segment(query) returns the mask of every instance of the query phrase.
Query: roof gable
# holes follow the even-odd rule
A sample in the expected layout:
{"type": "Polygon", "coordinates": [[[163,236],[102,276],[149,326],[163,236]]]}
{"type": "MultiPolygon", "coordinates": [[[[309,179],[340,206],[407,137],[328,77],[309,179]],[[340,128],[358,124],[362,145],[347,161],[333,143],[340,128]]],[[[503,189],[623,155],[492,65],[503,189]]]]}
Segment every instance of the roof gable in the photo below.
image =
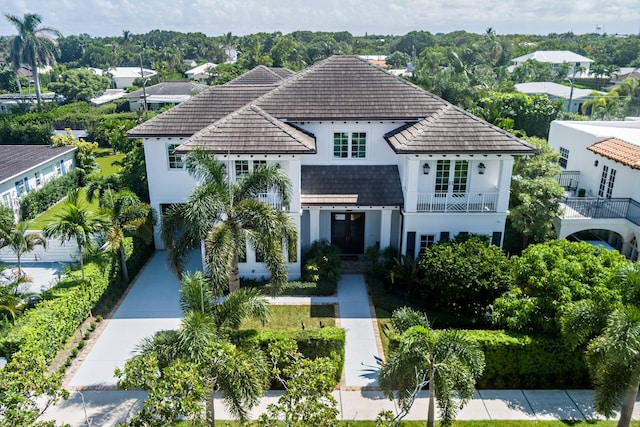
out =
{"type": "Polygon", "coordinates": [[[249,84],[252,85],[256,84],[265,85],[277,84],[289,77],[295,74],[294,72],[285,68],[281,68],[267,67],[263,65],[260,65],[226,83],[229,85],[245,85],[249,84]]]}
{"type": "Polygon", "coordinates": [[[315,138],[309,134],[276,119],[265,112],[257,106],[252,105],[241,109],[199,132],[178,148],[176,153],[183,153],[193,149],[203,149],[216,153],[225,153],[296,154],[311,154],[316,152],[315,143],[315,138]]]}

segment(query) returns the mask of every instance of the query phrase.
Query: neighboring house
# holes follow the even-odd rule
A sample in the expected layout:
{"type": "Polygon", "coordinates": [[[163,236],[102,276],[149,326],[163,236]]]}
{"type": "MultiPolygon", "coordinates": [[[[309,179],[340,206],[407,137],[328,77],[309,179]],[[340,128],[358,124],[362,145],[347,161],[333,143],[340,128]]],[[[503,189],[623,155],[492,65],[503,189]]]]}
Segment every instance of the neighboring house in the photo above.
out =
{"type": "Polygon", "coordinates": [[[218,65],[213,63],[208,62],[204,64],[197,66],[185,72],[185,78],[192,80],[196,80],[200,82],[204,82],[213,75],[209,71],[213,69],[218,65]]]}
{"type": "MultiPolygon", "coordinates": [[[[274,194],[264,193],[262,199],[290,214],[299,231],[299,251],[307,250],[314,241],[325,239],[340,247],[343,254],[362,255],[369,246],[394,247],[410,257],[415,257],[426,247],[460,233],[486,234],[498,247],[502,244],[509,199],[509,190],[514,156],[535,154],[535,149],[514,136],[355,56],[334,56],[293,75],[289,70],[260,66],[226,84],[214,87],[131,130],[128,137],[143,138],[151,203],[159,213],[172,204],[183,202],[197,183],[184,168],[184,153],[196,148],[205,148],[226,163],[231,179],[240,179],[244,174],[265,163],[279,165],[291,179],[293,186],[292,199],[287,207],[274,194]]],[[[257,260],[254,252],[248,247],[246,259],[240,266],[241,275],[257,278],[268,275],[265,265],[257,260]]],[[[300,256],[298,252],[297,261],[288,266],[291,277],[300,276],[300,256]]],[[[156,227],[156,246],[162,250],[163,245],[156,227]]]]}
{"type": "MultiPolygon", "coordinates": [[[[25,94],[19,94],[4,94],[0,95],[0,114],[11,114],[15,110],[21,108],[21,104],[28,106],[27,111],[31,107],[37,105],[37,99],[35,93],[25,94]]],[[[41,101],[44,103],[48,103],[60,101],[61,97],[52,92],[49,92],[41,94],[41,101]]]]}
{"type": "Polygon", "coordinates": [[[144,98],[146,93],[146,100],[147,106],[150,111],[158,111],[167,105],[174,106],[207,89],[209,86],[187,81],[171,81],[167,82],[162,82],[155,85],[149,86],[144,89],[139,89],[123,96],[129,103],[129,110],[132,111],[144,110],[144,98]]]}
{"type": "Polygon", "coordinates": [[[183,59],[182,62],[183,65],[187,67],[193,67],[197,66],[197,62],[195,60],[191,59],[183,59]]]}
{"type": "Polygon", "coordinates": [[[557,67],[565,63],[570,64],[569,72],[569,76],[573,76],[573,71],[579,67],[583,67],[584,70],[576,72],[575,78],[589,77],[589,70],[591,65],[594,61],[588,58],[570,51],[537,51],[512,59],[512,66],[508,68],[512,71],[516,67],[529,60],[533,60],[545,63],[550,63],[555,73],[557,67]]]}
{"type": "Polygon", "coordinates": [[[105,104],[114,101],[123,97],[127,92],[123,89],[106,89],[103,94],[90,100],[91,104],[97,106],[105,104]]]}
{"type": "Polygon", "coordinates": [[[359,55],[359,57],[367,61],[372,64],[380,67],[386,69],[388,68],[386,61],[386,55],[359,55]]]}
{"type": "Polygon", "coordinates": [[[59,147],[54,147],[39,145],[0,145],[0,203],[13,208],[16,221],[20,219],[20,198],[32,191],[40,188],[51,179],[65,174],[73,168],[75,163],[75,146],[59,147]]]}
{"type": "Polygon", "coordinates": [[[563,202],[563,214],[553,223],[559,238],[572,238],[578,240],[603,241],[631,259],[638,260],[638,241],[640,237],[640,157],[640,121],[555,121],[550,125],[549,144],[561,153],[560,164],[563,170],[557,179],[569,192],[569,196],[563,202]]]}
{"type": "Polygon", "coordinates": [[[99,75],[105,75],[109,77],[116,89],[123,89],[132,86],[134,81],[139,78],[149,78],[155,76],[157,72],[150,69],[142,69],[139,67],[112,67],[106,71],[96,68],[89,68],[90,70],[99,75]]]}
{"type": "MultiPolygon", "coordinates": [[[[516,90],[527,95],[535,95],[539,94],[546,95],[552,101],[559,99],[563,102],[563,111],[567,111],[573,113],[581,113],[582,105],[588,100],[593,99],[594,90],[588,89],[583,89],[567,86],[552,82],[528,82],[526,83],[520,83],[515,85],[516,90]],[[571,98],[571,106],[568,105],[571,98]]],[[[604,92],[597,92],[604,95],[604,92]]]]}

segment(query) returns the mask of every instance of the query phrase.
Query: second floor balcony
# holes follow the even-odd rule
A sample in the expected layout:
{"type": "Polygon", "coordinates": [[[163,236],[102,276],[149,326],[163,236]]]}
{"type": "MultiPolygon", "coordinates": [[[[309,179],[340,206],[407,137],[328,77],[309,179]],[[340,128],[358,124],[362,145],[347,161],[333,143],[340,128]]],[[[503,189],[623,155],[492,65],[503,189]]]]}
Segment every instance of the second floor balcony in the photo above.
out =
{"type": "Polygon", "coordinates": [[[284,204],[279,195],[275,193],[271,192],[267,192],[265,193],[261,193],[256,196],[256,200],[263,202],[276,209],[277,210],[289,211],[289,206],[284,204]]]}
{"type": "Polygon", "coordinates": [[[640,225],[640,203],[634,199],[628,198],[579,197],[567,197],[560,203],[563,211],[560,217],[563,219],[609,219],[618,218],[625,219],[637,225],[640,225]]]}
{"type": "Polygon", "coordinates": [[[418,193],[417,204],[417,212],[432,212],[467,213],[474,212],[478,213],[483,212],[497,212],[498,197],[499,193],[418,193]]]}

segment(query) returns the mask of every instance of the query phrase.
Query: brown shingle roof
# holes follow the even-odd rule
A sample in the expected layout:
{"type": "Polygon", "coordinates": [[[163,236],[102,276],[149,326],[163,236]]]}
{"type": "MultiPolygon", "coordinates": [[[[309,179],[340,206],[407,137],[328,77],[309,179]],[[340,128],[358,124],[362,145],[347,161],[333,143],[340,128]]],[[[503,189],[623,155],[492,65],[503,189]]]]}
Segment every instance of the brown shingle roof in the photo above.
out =
{"type": "Polygon", "coordinates": [[[535,149],[514,136],[452,105],[447,105],[424,120],[403,127],[385,135],[385,139],[397,153],[496,153],[529,154],[535,153],[535,149]]]}
{"type": "Polygon", "coordinates": [[[377,165],[373,166],[357,165],[330,166],[301,165],[301,206],[333,205],[348,206],[403,206],[403,195],[397,165],[377,165]]]}
{"type": "Polygon", "coordinates": [[[145,88],[144,93],[142,89],[137,90],[129,93],[124,96],[125,98],[138,100],[146,93],[147,96],[154,95],[194,95],[208,89],[208,86],[188,81],[168,81],[166,82],[162,82],[145,88]]]}
{"type": "Polygon", "coordinates": [[[636,169],[640,169],[640,146],[633,144],[617,138],[611,138],[596,143],[588,147],[587,148],[591,151],[602,156],[618,162],[636,169]]]}
{"type": "Polygon", "coordinates": [[[262,85],[269,84],[278,84],[283,80],[295,74],[294,72],[288,69],[284,68],[267,67],[263,65],[260,65],[232,80],[227,83],[229,85],[253,85],[257,84],[262,85]]]}
{"type": "Polygon", "coordinates": [[[443,100],[402,79],[396,77],[356,56],[333,56],[302,71],[285,81],[275,89],[256,101],[259,106],[275,117],[291,121],[338,120],[416,120],[429,116],[448,104],[443,100]]]}
{"type": "Polygon", "coordinates": [[[12,177],[49,160],[74,150],[78,147],[73,146],[57,147],[53,147],[42,145],[0,145],[0,182],[3,182],[12,177]]]}
{"type": "Polygon", "coordinates": [[[195,148],[204,149],[216,153],[266,153],[311,154],[316,153],[315,138],[307,133],[274,118],[256,106],[250,106],[239,110],[201,131],[179,147],[175,152],[183,153],[195,148]]]}
{"type": "Polygon", "coordinates": [[[129,131],[127,135],[131,137],[190,136],[257,98],[275,87],[271,85],[222,85],[212,87],[129,131]]]}

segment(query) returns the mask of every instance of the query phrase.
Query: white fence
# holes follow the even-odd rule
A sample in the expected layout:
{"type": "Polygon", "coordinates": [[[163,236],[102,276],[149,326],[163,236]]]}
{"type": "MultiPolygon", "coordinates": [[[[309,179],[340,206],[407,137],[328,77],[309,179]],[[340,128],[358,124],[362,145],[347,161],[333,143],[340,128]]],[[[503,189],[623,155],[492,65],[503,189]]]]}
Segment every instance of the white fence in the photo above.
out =
{"type": "MultiPolygon", "coordinates": [[[[28,262],[39,261],[42,262],[70,262],[77,259],[77,245],[74,240],[68,241],[63,244],[57,239],[52,238],[48,239],[46,249],[38,245],[32,252],[22,255],[21,262],[28,262]]],[[[0,261],[4,263],[16,263],[17,259],[11,248],[5,248],[0,249],[0,261]]],[[[28,231],[28,233],[36,233],[40,231],[28,231]]]]}

